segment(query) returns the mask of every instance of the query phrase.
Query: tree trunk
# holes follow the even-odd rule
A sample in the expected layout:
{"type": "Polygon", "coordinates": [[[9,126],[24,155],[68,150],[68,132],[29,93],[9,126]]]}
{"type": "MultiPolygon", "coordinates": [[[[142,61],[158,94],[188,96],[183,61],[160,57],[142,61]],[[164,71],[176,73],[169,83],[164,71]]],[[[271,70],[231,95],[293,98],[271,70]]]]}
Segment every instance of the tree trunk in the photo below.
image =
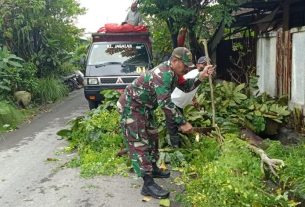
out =
{"type": "Polygon", "coordinates": [[[200,45],[198,41],[195,33],[192,26],[191,26],[188,28],[189,32],[190,48],[191,51],[193,55],[193,62],[197,62],[195,61],[204,54],[204,50],[203,49],[200,45]]]}
{"type": "Polygon", "coordinates": [[[166,22],[171,35],[172,43],[173,48],[176,48],[177,47],[177,43],[178,31],[174,31],[174,27],[173,24],[174,20],[171,18],[169,18],[166,22]]]}

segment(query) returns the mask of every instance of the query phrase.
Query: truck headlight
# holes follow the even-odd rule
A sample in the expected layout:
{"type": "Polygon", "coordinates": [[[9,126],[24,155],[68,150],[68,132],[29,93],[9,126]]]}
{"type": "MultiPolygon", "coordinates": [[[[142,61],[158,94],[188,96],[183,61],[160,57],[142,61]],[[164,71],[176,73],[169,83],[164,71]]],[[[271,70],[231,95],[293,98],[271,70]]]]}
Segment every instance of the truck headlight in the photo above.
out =
{"type": "Polygon", "coordinates": [[[88,78],[87,81],[88,85],[97,85],[98,83],[98,79],[96,78],[88,78]]]}

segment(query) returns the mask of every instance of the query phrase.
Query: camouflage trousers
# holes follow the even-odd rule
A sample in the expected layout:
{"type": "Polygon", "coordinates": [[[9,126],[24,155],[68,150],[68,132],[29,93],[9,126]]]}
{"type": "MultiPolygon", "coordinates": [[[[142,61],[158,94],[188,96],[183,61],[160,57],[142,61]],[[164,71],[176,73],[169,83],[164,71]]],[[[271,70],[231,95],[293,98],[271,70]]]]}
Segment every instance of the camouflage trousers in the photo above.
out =
{"type": "MultiPolygon", "coordinates": [[[[170,144],[174,147],[179,147],[180,145],[180,141],[179,128],[177,124],[178,123],[176,123],[171,119],[166,118],[166,124],[167,132],[169,135],[170,140],[170,144]]],[[[180,111],[183,115],[183,109],[178,107],[177,107],[180,111]]]]}
{"type": "Polygon", "coordinates": [[[125,94],[123,94],[119,100],[118,105],[121,115],[121,127],[126,147],[127,147],[134,171],[136,172],[139,177],[143,177],[146,174],[151,175],[152,171],[152,163],[156,163],[159,158],[159,153],[158,149],[159,145],[159,140],[158,131],[154,121],[153,110],[131,101],[131,97],[125,94]]]}

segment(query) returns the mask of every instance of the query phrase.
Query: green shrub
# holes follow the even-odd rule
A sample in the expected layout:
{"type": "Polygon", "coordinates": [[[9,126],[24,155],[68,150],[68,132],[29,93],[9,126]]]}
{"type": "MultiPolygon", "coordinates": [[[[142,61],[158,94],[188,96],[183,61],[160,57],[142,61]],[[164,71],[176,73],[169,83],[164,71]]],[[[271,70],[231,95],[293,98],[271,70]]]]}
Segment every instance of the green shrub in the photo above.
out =
{"type": "Polygon", "coordinates": [[[305,171],[305,147],[304,143],[298,145],[284,146],[278,141],[270,141],[270,140],[264,143],[268,145],[266,151],[271,157],[275,157],[284,161],[286,166],[282,169],[279,172],[281,183],[282,188],[279,189],[281,194],[287,194],[290,198],[294,198],[296,200],[304,202],[305,198],[305,177],[304,179],[305,171]]]}
{"type": "Polygon", "coordinates": [[[101,93],[102,97],[103,95],[105,99],[103,101],[101,106],[102,110],[112,110],[117,108],[117,106],[116,104],[121,94],[118,91],[114,90],[102,90],[101,93]]]}
{"type": "Polygon", "coordinates": [[[77,149],[79,153],[79,157],[72,160],[69,166],[80,167],[82,176],[87,177],[93,176],[98,174],[103,175],[112,175],[117,174],[126,175],[128,167],[126,157],[117,157],[116,155],[122,147],[123,140],[120,132],[119,121],[119,116],[118,112],[104,110],[100,107],[97,109],[89,112],[86,117],[79,117],[71,122],[71,130],[63,130],[58,132],[58,135],[65,137],[70,141],[70,149],[77,149]]]}
{"type": "Polygon", "coordinates": [[[1,48],[0,46],[0,100],[7,100],[9,96],[12,96],[12,91],[16,90],[15,89],[17,85],[18,87],[18,82],[21,78],[20,77],[20,73],[22,70],[22,66],[21,62],[24,60],[20,58],[13,54],[5,47],[1,48]]]}
{"type": "Polygon", "coordinates": [[[4,131],[15,128],[24,118],[24,114],[16,109],[16,108],[7,102],[1,101],[0,102],[0,131],[4,131]]]}
{"type": "Polygon", "coordinates": [[[239,139],[235,134],[226,136],[225,142],[221,148],[209,148],[215,146],[210,140],[202,140],[204,144],[200,144],[201,148],[197,146],[197,152],[193,154],[192,158],[186,167],[182,169],[182,180],[186,187],[186,190],[180,198],[185,204],[185,206],[203,206],[207,207],[230,206],[271,206],[269,207],[278,206],[293,206],[293,200],[287,199],[281,191],[279,194],[278,188],[270,190],[266,185],[266,181],[260,167],[260,159],[251,153],[251,152],[246,146],[245,142],[239,139]]]}
{"type": "Polygon", "coordinates": [[[37,70],[38,70],[36,65],[34,63],[28,62],[23,65],[23,69],[21,71],[20,69],[19,76],[20,78],[17,84],[18,85],[18,89],[21,90],[27,91],[32,93],[37,90],[38,86],[38,79],[36,76],[37,70]]]}
{"type": "Polygon", "coordinates": [[[53,102],[62,98],[68,94],[68,90],[64,84],[60,81],[58,79],[50,78],[43,78],[45,79],[41,79],[38,81],[38,85],[37,87],[35,92],[34,90],[34,99],[38,100],[39,102],[44,104],[47,103],[53,102]]]}
{"type": "Polygon", "coordinates": [[[61,70],[60,70],[63,75],[69,75],[73,73],[75,73],[73,72],[79,68],[76,68],[71,62],[67,61],[63,63],[60,67],[61,70]]]}
{"type": "MultiPolygon", "coordinates": [[[[218,125],[222,130],[227,132],[238,131],[240,127],[246,127],[257,133],[263,132],[266,128],[266,124],[268,120],[271,120],[278,123],[284,123],[290,112],[287,105],[283,105],[281,99],[275,99],[264,93],[258,96],[250,95],[252,96],[246,95],[249,89],[243,84],[238,85],[232,82],[223,81],[222,83],[217,83],[214,87],[214,96],[216,121],[218,125]]],[[[212,113],[210,95],[210,89],[207,81],[201,85],[197,94],[196,99],[198,104],[201,109],[196,108],[192,106],[188,107],[185,111],[192,124],[202,126],[206,126],[206,121],[212,117],[212,113]],[[201,119],[203,115],[204,119],[201,119]]]]}

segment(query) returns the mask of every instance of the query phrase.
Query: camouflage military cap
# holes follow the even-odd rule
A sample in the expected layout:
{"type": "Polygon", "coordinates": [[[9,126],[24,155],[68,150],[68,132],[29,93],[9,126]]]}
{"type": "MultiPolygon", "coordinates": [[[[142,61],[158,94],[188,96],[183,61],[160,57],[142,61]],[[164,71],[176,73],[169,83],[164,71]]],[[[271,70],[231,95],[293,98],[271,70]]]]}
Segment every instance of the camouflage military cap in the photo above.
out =
{"type": "Polygon", "coordinates": [[[187,48],[183,47],[178,47],[174,49],[171,56],[174,57],[175,57],[182,60],[185,65],[189,67],[193,67],[195,65],[192,62],[192,55],[191,53],[187,48]]]}

